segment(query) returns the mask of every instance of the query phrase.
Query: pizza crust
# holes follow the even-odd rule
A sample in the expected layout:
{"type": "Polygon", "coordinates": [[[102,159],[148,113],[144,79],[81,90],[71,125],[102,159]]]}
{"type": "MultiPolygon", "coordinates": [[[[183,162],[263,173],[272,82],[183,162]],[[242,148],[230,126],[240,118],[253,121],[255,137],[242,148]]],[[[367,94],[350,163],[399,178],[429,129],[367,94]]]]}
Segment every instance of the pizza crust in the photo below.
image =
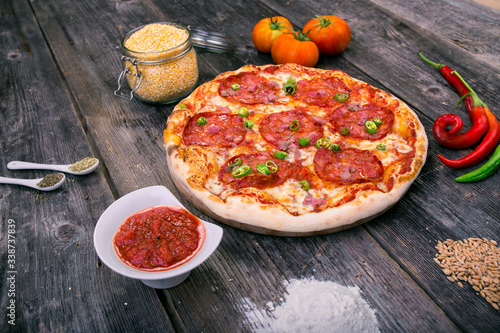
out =
{"type": "Polygon", "coordinates": [[[404,182],[390,192],[384,193],[377,191],[372,191],[342,206],[317,213],[310,213],[298,216],[293,216],[279,207],[260,205],[258,201],[254,200],[255,204],[251,204],[248,198],[232,197],[224,202],[203,188],[190,186],[184,178],[178,164],[172,163],[176,159],[168,159],[168,165],[175,184],[179,190],[186,198],[190,202],[205,214],[221,222],[240,229],[257,233],[279,236],[304,236],[324,234],[336,232],[360,225],[380,215],[397,203],[409,188],[413,180],[404,182]]]}
{"type": "MultiPolygon", "coordinates": [[[[386,193],[373,190],[358,193],[355,199],[338,207],[332,207],[320,212],[312,212],[296,216],[291,214],[280,203],[266,204],[261,204],[267,194],[263,191],[251,188],[252,196],[231,195],[223,200],[203,187],[206,177],[217,176],[218,166],[216,162],[207,159],[199,165],[200,161],[190,163],[188,158],[180,151],[181,143],[178,136],[173,134],[177,126],[182,126],[186,121],[186,112],[177,107],[169,118],[164,134],[164,138],[169,171],[175,184],[185,198],[205,214],[216,220],[237,228],[257,233],[280,236],[303,236],[323,234],[335,232],[360,225],[384,213],[401,199],[418,175],[426,160],[428,144],[426,133],[416,114],[403,102],[389,94],[380,91],[391,99],[397,100],[400,104],[399,110],[409,112],[414,120],[416,137],[415,148],[415,157],[412,162],[411,171],[401,177],[397,178],[392,190],[386,193]]],[[[190,101],[191,96],[197,96],[193,102],[200,99],[199,91],[209,87],[213,90],[214,82],[219,82],[222,77],[248,70],[254,70],[257,66],[249,65],[241,68],[237,71],[223,73],[204,86],[200,86],[185,100],[190,101]]],[[[320,72],[325,71],[314,69],[320,72]]]]}

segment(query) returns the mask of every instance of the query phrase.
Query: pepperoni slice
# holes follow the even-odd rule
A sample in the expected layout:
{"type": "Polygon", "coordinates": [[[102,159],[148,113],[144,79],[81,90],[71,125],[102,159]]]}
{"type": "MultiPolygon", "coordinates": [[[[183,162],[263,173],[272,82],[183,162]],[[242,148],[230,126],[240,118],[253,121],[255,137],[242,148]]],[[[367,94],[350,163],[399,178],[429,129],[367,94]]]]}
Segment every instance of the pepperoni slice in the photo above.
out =
{"type": "Polygon", "coordinates": [[[271,102],[278,98],[278,95],[280,91],[280,87],[277,82],[268,80],[268,79],[256,73],[250,72],[246,72],[228,76],[223,79],[219,86],[219,95],[231,100],[247,104],[266,104],[271,102]]]}
{"type": "Polygon", "coordinates": [[[283,160],[278,159],[266,152],[258,152],[260,153],[244,154],[235,156],[226,162],[221,168],[218,175],[220,181],[230,185],[233,189],[240,189],[248,187],[253,187],[259,189],[271,188],[282,184],[291,178],[303,177],[300,179],[307,179],[306,175],[307,171],[303,168],[283,160]],[[253,171],[249,174],[240,178],[236,178],[232,175],[232,171],[237,168],[237,166],[230,170],[228,168],[237,158],[241,158],[242,162],[241,165],[248,165],[253,171]],[[257,171],[257,164],[264,164],[268,161],[272,161],[277,165],[278,169],[277,171],[268,175],[263,174],[257,171]]]}
{"type": "Polygon", "coordinates": [[[299,144],[299,139],[304,138],[308,138],[313,146],[317,140],[323,137],[324,132],[322,122],[318,119],[310,117],[304,112],[300,110],[293,110],[291,111],[280,112],[267,115],[259,122],[259,131],[262,137],[269,143],[280,150],[287,150],[293,147],[301,147],[299,144]]]}
{"type": "Polygon", "coordinates": [[[327,78],[314,78],[310,80],[300,80],[297,84],[297,88],[296,93],[292,97],[305,103],[322,107],[333,106],[339,103],[334,98],[335,94],[340,93],[349,93],[349,90],[341,80],[335,77],[329,77],[327,78]]]}
{"type": "Polygon", "coordinates": [[[362,183],[379,179],[383,174],[383,166],[380,160],[372,153],[366,150],[361,150],[354,148],[349,148],[336,152],[329,149],[319,149],[315,154],[313,162],[315,172],[321,179],[339,184],[345,184],[362,183]]]}
{"type": "Polygon", "coordinates": [[[384,138],[390,130],[394,121],[394,115],[390,109],[373,105],[366,105],[361,107],[355,106],[342,105],[332,112],[329,117],[329,122],[333,127],[336,132],[341,133],[343,128],[348,128],[349,132],[348,137],[371,140],[378,140],[384,138]],[[382,123],[377,126],[377,132],[373,134],[368,133],[365,125],[366,121],[372,121],[377,117],[382,123]]]}
{"type": "Polygon", "coordinates": [[[244,127],[242,118],[234,114],[210,112],[202,112],[189,119],[183,131],[183,144],[188,145],[215,146],[224,147],[234,147],[241,143],[244,139],[246,132],[244,127]],[[200,125],[197,120],[203,116],[206,120],[206,124],[200,125]]]}

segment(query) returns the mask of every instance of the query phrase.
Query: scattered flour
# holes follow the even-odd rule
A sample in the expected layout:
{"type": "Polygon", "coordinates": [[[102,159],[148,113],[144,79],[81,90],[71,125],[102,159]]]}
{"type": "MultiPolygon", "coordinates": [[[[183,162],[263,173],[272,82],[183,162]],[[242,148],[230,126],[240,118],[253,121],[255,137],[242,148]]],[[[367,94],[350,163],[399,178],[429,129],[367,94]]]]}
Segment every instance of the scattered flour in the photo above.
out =
{"type": "Polygon", "coordinates": [[[297,333],[341,333],[356,333],[361,332],[366,333],[379,332],[375,312],[362,297],[359,287],[347,287],[328,281],[323,282],[312,279],[291,280],[286,284],[287,296],[280,300],[280,304],[275,307],[272,302],[268,302],[265,309],[260,309],[246,298],[245,310],[247,319],[252,322],[254,332],[297,333]],[[265,327],[255,327],[262,322],[265,327]]]}

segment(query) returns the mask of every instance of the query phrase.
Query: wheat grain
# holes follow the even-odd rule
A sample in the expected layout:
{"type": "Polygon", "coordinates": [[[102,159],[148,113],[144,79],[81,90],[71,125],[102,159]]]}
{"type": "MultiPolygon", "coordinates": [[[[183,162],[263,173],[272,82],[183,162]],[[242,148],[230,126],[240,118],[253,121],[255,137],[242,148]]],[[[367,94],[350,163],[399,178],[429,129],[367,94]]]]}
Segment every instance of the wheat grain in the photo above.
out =
{"type": "Polygon", "coordinates": [[[463,284],[457,280],[467,281],[472,287],[476,291],[496,310],[500,310],[500,271],[497,264],[500,260],[500,248],[497,247],[497,242],[493,240],[489,240],[485,238],[469,238],[462,240],[454,241],[450,239],[445,240],[444,242],[438,241],[436,248],[439,252],[434,260],[441,268],[447,279],[452,282],[457,282],[458,287],[463,288],[463,284]]]}

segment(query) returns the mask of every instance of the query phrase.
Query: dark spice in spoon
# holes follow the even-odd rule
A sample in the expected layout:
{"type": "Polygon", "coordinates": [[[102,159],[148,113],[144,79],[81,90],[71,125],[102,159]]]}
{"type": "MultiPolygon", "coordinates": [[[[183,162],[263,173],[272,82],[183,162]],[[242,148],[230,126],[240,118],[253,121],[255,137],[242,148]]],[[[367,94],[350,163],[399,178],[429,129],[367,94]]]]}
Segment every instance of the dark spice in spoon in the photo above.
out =
{"type": "Polygon", "coordinates": [[[54,186],[56,184],[63,179],[63,174],[59,173],[53,173],[47,175],[38,183],[37,184],[38,187],[43,188],[54,186]]]}

